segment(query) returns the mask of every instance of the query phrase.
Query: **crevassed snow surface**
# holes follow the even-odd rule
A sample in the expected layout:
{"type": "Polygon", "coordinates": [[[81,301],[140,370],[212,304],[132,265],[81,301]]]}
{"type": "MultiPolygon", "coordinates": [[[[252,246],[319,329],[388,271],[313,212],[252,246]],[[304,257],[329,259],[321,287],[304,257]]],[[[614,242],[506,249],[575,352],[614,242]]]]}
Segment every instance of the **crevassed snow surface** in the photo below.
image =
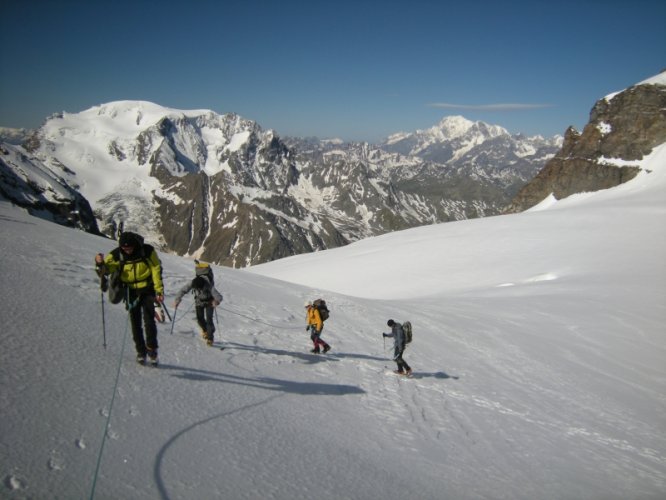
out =
{"type": "MultiPolygon", "coordinates": [[[[526,213],[419,228],[359,242],[343,248],[288,259],[242,271],[216,267],[216,281],[225,298],[219,310],[218,344],[228,349],[207,348],[197,334],[190,297],[185,298],[172,323],[159,325],[161,366],[156,369],[136,365],[124,308],[105,303],[106,349],[102,346],[102,306],[92,264],[94,253],[113,249],[112,242],[33,218],[5,203],[0,203],[1,334],[0,393],[2,498],[197,499],[402,499],[406,498],[617,499],[659,499],[666,494],[666,214],[665,149],[661,146],[642,166],[651,171],[618,188],[554,201],[526,213]],[[412,380],[393,376],[390,345],[380,337],[388,318],[413,321],[415,339],[405,355],[416,373],[412,380]],[[334,348],[327,356],[312,356],[304,324],[303,301],[321,296],[327,299],[332,312],[322,335],[334,348]]],[[[192,261],[162,254],[169,307],[178,288],[194,274],[192,261]]]]}

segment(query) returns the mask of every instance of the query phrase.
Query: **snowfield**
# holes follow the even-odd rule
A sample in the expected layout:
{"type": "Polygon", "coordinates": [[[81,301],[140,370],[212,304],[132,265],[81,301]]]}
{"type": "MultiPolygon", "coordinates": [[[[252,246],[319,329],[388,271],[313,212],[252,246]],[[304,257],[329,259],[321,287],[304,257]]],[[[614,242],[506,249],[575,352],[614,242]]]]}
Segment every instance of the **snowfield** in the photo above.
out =
{"type": "Polygon", "coordinates": [[[285,259],[246,270],[215,267],[217,288],[223,293],[215,348],[207,347],[197,333],[191,296],[174,312],[173,295],[193,274],[193,261],[162,254],[168,308],[176,321],[159,325],[160,367],[137,366],[125,311],[104,301],[106,349],[103,345],[101,296],[93,268],[93,254],[112,250],[113,242],[33,218],[5,202],[0,202],[1,341],[0,390],[2,498],[193,499],[664,499],[666,488],[666,146],[659,147],[642,165],[646,170],[629,183],[610,190],[548,201],[527,213],[423,227],[366,240],[342,248],[285,259]],[[414,379],[392,375],[391,345],[381,337],[389,318],[412,321],[415,339],[404,356],[414,370],[414,379]],[[303,301],[322,296],[332,310],[322,335],[334,348],[325,356],[312,355],[305,327],[303,301]]]}

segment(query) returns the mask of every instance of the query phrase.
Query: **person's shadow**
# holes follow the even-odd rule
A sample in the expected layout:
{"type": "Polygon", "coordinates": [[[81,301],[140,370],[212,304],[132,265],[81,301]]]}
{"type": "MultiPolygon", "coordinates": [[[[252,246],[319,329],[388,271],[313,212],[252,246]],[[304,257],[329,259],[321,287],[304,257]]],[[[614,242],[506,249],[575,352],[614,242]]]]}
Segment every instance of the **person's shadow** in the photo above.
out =
{"type": "Polygon", "coordinates": [[[317,354],[306,352],[297,352],[280,349],[276,349],[253,345],[248,345],[235,342],[224,343],[225,348],[229,348],[235,350],[242,350],[280,356],[288,356],[310,362],[323,361],[338,361],[347,358],[368,360],[377,361],[385,361],[385,358],[355,353],[340,352],[333,350],[325,354],[317,354]]]}
{"type": "Polygon", "coordinates": [[[419,372],[414,371],[412,374],[412,378],[420,379],[429,378],[442,379],[446,379],[459,380],[459,376],[450,375],[445,372],[441,371],[435,372],[433,373],[419,372]]]}

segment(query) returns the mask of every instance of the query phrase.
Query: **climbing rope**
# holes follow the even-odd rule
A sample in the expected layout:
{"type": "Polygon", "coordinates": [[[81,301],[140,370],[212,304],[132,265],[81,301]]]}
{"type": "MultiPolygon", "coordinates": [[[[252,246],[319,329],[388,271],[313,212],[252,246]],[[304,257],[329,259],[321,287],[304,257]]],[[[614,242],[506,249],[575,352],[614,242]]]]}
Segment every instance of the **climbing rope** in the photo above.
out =
{"type": "Polygon", "coordinates": [[[225,308],[221,307],[222,310],[226,311],[231,313],[245,318],[250,320],[254,322],[260,323],[277,329],[285,329],[292,330],[301,329],[301,326],[285,326],[275,325],[264,321],[260,319],[251,317],[241,313],[225,308]]]}
{"type": "MultiPolygon", "coordinates": [[[[104,428],[104,432],[101,443],[91,489],[90,500],[93,500],[100,468],[105,444],[107,439],[110,421],[117,391],[124,352],[126,344],[127,334],[129,328],[130,316],[129,312],[137,305],[138,300],[129,305],[127,319],[123,336],[122,345],[118,361],[117,370],[112,396],[109,406],[109,410],[104,428]]],[[[294,330],[300,329],[302,326],[291,326],[275,325],[230,309],[221,307],[221,309],[232,314],[245,318],[253,322],[263,324],[277,329],[294,330]]],[[[187,313],[193,308],[195,302],[193,302],[178,320],[173,321],[173,323],[182,320],[187,313]]]]}
{"type": "Polygon", "coordinates": [[[94,498],[97,480],[98,478],[103,452],[107,437],[115,398],[117,391],[122,362],[125,348],[130,317],[128,313],[121,348],[118,363],[116,377],[111,400],[109,406],[108,414],[104,428],[104,432],[101,443],[93,479],[92,487],[90,496],[90,500],[94,498]]]}
{"type": "MultiPolygon", "coordinates": [[[[222,310],[230,313],[247,319],[253,322],[258,323],[278,329],[292,329],[294,330],[301,329],[301,326],[287,326],[275,325],[264,321],[258,318],[255,318],[241,313],[224,307],[218,306],[218,308],[222,310]]],[[[185,315],[194,307],[195,303],[193,300],[188,308],[185,312],[180,314],[180,317],[173,322],[177,323],[185,318],[185,315]]]]}

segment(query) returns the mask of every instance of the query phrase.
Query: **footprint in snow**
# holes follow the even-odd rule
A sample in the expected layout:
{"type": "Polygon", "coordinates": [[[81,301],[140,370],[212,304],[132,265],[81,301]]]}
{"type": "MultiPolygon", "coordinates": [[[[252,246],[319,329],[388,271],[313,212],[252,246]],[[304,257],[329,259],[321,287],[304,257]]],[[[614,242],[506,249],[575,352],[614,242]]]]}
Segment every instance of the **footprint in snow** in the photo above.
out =
{"type": "Polygon", "coordinates": [[[117,440],[121,437],[120,436],[119,432],[110,429],[107,431],[107,435],[110,439],[117,440]]]}
{"type": "Polygon", "coordinates": [[[26,485],[24,481],[13,475],[9,475],[4,479],[4,484],[7,489],[14,491],[25,489],[26,485]]]}
{"type": "Polygon", "coordinates": [[[51,456],[48,461],[47,466],[50,471],[60,471],[64,469],[65,465],[64,460],[57,451],[53,450],[51,456]]]}

